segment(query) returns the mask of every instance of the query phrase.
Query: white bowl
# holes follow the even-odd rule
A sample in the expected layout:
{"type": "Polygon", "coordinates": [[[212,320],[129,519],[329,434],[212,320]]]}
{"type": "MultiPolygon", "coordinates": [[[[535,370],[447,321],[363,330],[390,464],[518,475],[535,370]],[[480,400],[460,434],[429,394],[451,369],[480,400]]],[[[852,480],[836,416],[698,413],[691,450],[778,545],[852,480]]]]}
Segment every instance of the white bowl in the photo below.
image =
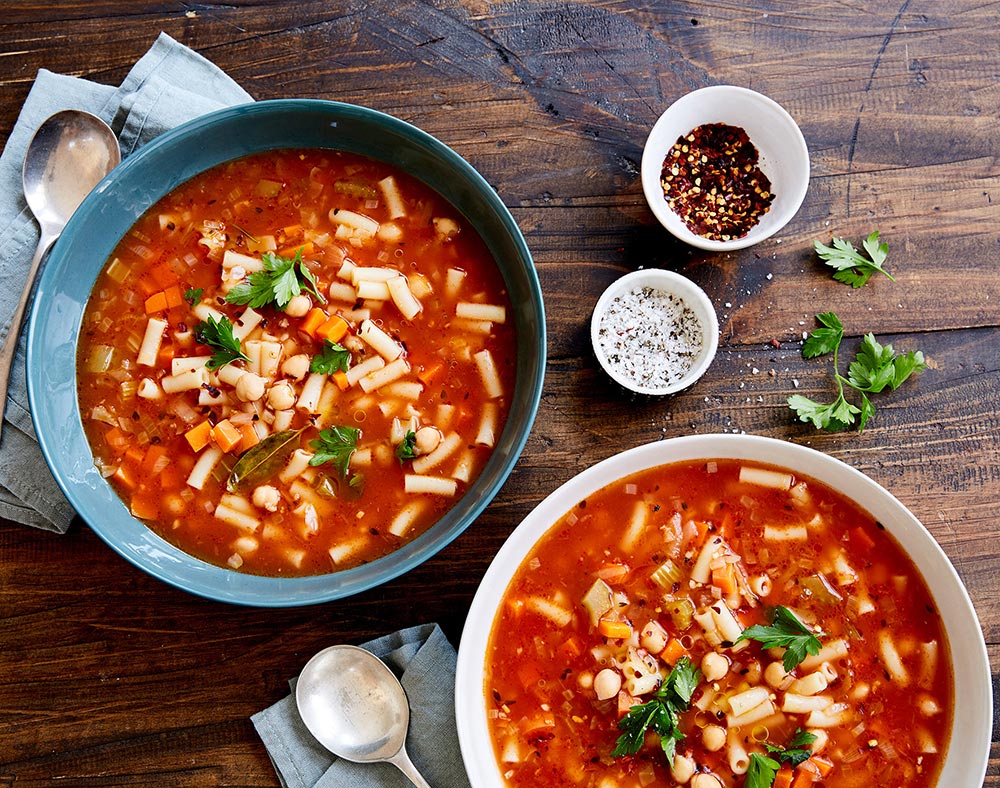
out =
{"type": "Polygon", "coordinates": [[[581,500],[618,479],[661,464],[700,459],[746,459],[786,467],[814,478],[854,500],[888,530],[919,569],[941,614],[951,649],[954,683],[954,714],[949,746],[938,786],[982,786],[990,750],[992,723],[992,689],[989,662],[981,628],[968,595],[955,570],[931,534],[896,498],[868,477],[840,461],[809,448],[769,438],[740,435],[701,435],[677,438],[636,447],[594,465],[562,485],[534,509],[507,539],[485,574],[471,606],[460,645],[456,677],[456,716],[462,756],[473,788],[504,788],[505,783],[495,756],[488,728],[484,681],[486,673],[485,657],[493,621],[507,586],[526,555],[555,522],[581,500]]]}
{"type": "Polygon", "coordinates": [[[642,269],[623,276],[610,285],[599,299],[593,312],[591,323],[591,339],[595,355],[602,367],[612,379],[628,390],[645,395],[660,396],[674,393],[688,387],[702,376],[714,358],[718,347],[719,327],[715,309],[709,298],[701,288],[689,279],[679,274],[661,269],[642,269]],[[690,308],[701,327],[702,343],[692,365],[683,376],[663,386],[646,386],[621,372],[614,367],[601,347],[599,332],[601,320],[615,298],[634,289],[645,287],[673,295],[690,308]]]}
{"type": "Polygon", "coordinates": [[[677,238],[696,247],[713,251],[735,250],[754,245],[782,229],[799,209],[807,190],[810,172],[809,153],[801,131],[788,112],[770,98],[746,88],[723,85],[696,90],[675,101],[660,117],[652,129],[644,148],[641,166],[641,180],[646,200],[659,222],[677,238]],[[760,154],[759,167],[771,181],[774,198],[769,210],[746,236],[728,241],[712,240],[693,233],[667,204],[660,181],[662,167],[665,157],[679,137],[702,124],[723,123],[744,129],[760,154]]]}

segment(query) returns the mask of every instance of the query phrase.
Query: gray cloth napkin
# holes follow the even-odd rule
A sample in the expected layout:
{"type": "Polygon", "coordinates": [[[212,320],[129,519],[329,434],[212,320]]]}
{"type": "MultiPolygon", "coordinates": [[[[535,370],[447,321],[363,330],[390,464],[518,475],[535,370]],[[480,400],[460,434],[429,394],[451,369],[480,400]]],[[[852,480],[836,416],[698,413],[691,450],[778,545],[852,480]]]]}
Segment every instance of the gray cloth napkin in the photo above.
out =
{"type": "MultiPolygon", "coordinates": [[[[47,117],[62,109],[84,109],[109,122],[118,135],[123,158],[171,127],[211,111],[252,101],[252,97],[211,62],[162,33],[149,51],[138,61],[119,88],[40,70],[0,158],[0,344],[6,337],[39,236],[38,227],[26,205],[21,185],[21,169],[25,151],[36,130],[47,117]]],[[[75,513],[50,474],[39,449],[28,409],[25,366],[26,330],[21,335],[11,375],[0,454],[0,517],[64,534],[75,513]]]]}
{"type": "MultiPolygon", "coordinates": [[[[408,697],[411,709],[410,727],[406,747],[412,761],[433,788],[468,788],[469,782],[464,769],[458,742],[454,703],[456,653],[437,624],[425,624],[370,641],[360,646],[380,657],[400,679],[408,697]]],[[[251,718],[265,745],[284,788],[405,788],[412,785],[394,766],[387,764],[357,764],[333,757],[310,735],[298,714],[293,694],[251,718]]],[[[293,679],[290,683],[293,693],[295,684],[293,679]]]]}

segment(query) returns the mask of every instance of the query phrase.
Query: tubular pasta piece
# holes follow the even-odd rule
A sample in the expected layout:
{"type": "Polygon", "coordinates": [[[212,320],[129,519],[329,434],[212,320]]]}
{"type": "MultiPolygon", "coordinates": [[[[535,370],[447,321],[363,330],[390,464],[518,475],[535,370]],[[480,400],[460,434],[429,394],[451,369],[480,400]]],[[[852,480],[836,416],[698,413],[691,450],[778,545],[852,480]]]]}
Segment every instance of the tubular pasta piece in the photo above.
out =
{"type": "Polygon", "coordinates": [[[553,622],[556,626],[561,628],[567,626],[572,620],[573,616],[572,612],[550,600],[539,596],[530,596],[525,603],[525,607],[529,610],[543,616],[553,622]]]}
{"type": "Polygon", "coordinates": [[[373,356],[350,368],[346,374],[346,378],[349,386],[353,386],[360,380],[367,375],[385,366],[385,360],[380,356],[373,356]]]}
{"type": "Polygon", "coordinates": [[[381,281],[361,280],[356,287],[357,298],[365,300],[388,301],[391,297],[390,291],[386,283],[381,281]]]}
{"type": "Polygon", "coordinates": [[[193,371],[205,367],[210,359],[210,356],[196,356],[192,357],[174,357],[171,361],[171,374],[175,376],[185,372],[193,371]]]}
{"type": "Polygon", "coordinates": [[[783,472],[750,466],[741,466],[739,473],[740,482],[782,490],[790,490],[793,480],[791,474],[783,472]]]}
{"type": "Polygon", "coordinates": [[[317,373],[311,373],[304,384],[299,398],[296,404],[298,409],[311,413],[319,413],[318,405],[327,377],[325,374],[317,373]]]}
{"type": "Polygon", "coordinates": [[[214,468],[221,458],[223,454],[222,450],[215,446],[208,446],[199,456],[187,480],[187,485],[195,489],[201,490],[214,468]]]}
{"type": "Polygon", "coordinates": [[[729,729],[727,736],[727,759],[730,769],[734,774],[741,775],[746,773],[749,767],[749,757],[745,748],[742,743],[739,731],[735,729],[729,729]]]}
{"type": "Polygon", "coordinates": [[[167,376],[161,379],[160,384],[165,393],[171,394],[179,392],[199,389],[208,382],[208,376],[207,369],[201,368],[174,376],[167,376]]]}
{"type": "Polygon", "coordinates": [[[902,686],[907,686],[910,681],[909,673],[903,664],[902,660],[892,636],[887,631],[883,630],[878,633],[879,650],[883,665],[893,681],[902,686]]]}
{"type": "Polygon", "coordinates": [[[387,210],[391,219],[396,219],[406,215],[405,205],[397,184],[393,176],[390,175],[377,182],[377,184],[384,198],[387,210]]]}
{"type": "Polygon", "coordinates": [[[779,527],[769,525],[765,525],[763,537],[767,541],[805,541],[809,539],[809,535],[806,526],[802,525],[779,527]]]}
{"type": "Polygon", "coordinates": [[[456,299],[466,276],[466,271],[454,268],[449,268],[446,274],[444,294],[448,299],[456,299]]]}
{"type": "Polygon", "coordinates": [[[262,523],[259,519],[229,506],[223,503],[219,503],[214,512],[216,518],[245,531],[253,532],[257,530],[262,523]]]}
{"type": "Polygon", "coordinates": [[[422,500],[408,502],[397,514],[394,518],[389,527],[389,532],[396,536],[403,536],[421,514],[426,507],[426,502],[422,500]]]}
{"type": "Polygon", "coordinates": [[[301,475],[309,466],[309,461],[313,455],[310,453],[301,449],[298,449],[293,452],[286,465],[279,474],[278,477],[281,482],[286,484],[301,475]]]}
{"type": "Polygon", "coordinates": [[[462,437],[457,432],[452,432],[445,437],[433,451],[428,454],[415,458],[412,463],[412,468],[415,473],[422,474],[436,467],[458,450],[463,442],[462,437]]]}
{"type": "Polygon", "coordinates": [[[358,336],[388,362],[395,361],[404,351],[400,344],[370,320],[365,320],[361,325],[358,336]]]}
{"type": "Polygon", "coordinates": [[[162,342],[163,335],[168,325],[167,321],[152,317],[148,319],[144,335],[137,356],[137,364],[144,366],[155,366],[162,342]]]}
{"type": "Polygon", "coordinates": [[[370,393],[389,383],[393,382],[409,372],[410,368],[408,363],[405,358],[398,358],[382,368],[375,371],[360,379],[359,383],[362,389],[366,393],[370,393]]]}
{"type": "Polygon", "coordinates": [[[411,291],[407,280],[405,276],[400,275],[387,281],[387,286],[391,297],[394,303],[402,315],[407,320],[412,320],[422,309],[421,305],[411,291]]]}
{"type": "Polygon", "coordinates": [[[404,491],[409,494],[429,494],[447,497],[454,496],[457,490],[457,481],[451,478],[432,476],[426,476],[415,474],[406,474],[404,478],[404,491]]]}
{"type": "Polygon", "coordinates": [[[495,444],[497,420],[498,420],[498,410],[495,403],[490,402],[483,405],[481,412],[480,425],[474,442],[478,445],[492,448],[495,444]]]}
{"type": "Polygon", "coordinates": [[[501,324],[505,323],[506,317],[506,311],[504,306],[498,305],[460,301],[456,305],[455,313],[458,318],[474,321],[483,321],[501,324]]]}
{"type": "Polygon", "coordinates": [[[233,324],[233,334],[236,339],[243,340],[260,324],[263,319],[263,315],[257,312],[248,306],[240,316],[233,324]]]}
{"type": "Polygon", "coordinates": [[[624,535],[621,540],[621,549],[627,553],[633,550],[636,544],[643,533],[648,523],[650,507],[642,500],[638,500],[634,504],[629,522],[624,535]]]}
{"type": "Polygon", "coordinates": [[[493,357],[488,348],[480,351],[473,356],[483,382],[486,394],[489,399],[495,399],[500,397],[503,393],[503,389],[495,364],[493,357]]]}

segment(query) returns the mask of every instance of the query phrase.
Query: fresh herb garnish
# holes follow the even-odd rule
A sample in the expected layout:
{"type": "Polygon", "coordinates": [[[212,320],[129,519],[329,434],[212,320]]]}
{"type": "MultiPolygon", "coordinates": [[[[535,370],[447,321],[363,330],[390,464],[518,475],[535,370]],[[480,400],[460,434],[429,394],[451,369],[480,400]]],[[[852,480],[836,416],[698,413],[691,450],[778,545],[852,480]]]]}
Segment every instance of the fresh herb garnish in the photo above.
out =
{"type": "Polygon", "coordinates": [[[814,248],[818,256],[829,266],[836,270],[833,276],[835,280],[848,284],[855,288],[861,288],[875,272],[884,273],[892,282],[896,280],[882,267],[888,252],[888,246],[885,242],[879,243],[879,231],[874,231],[864,240],[862,245],[869,257],[864,257],[850,242],[838,237],[832,237],[832,248],[814,240],[814,248]]]}
{"type": "Polygon", "coordinates": [[[313,440],[308,444],[316,451],[308,463],[312,466],[317,466],[332,462],[340,473],[341,477],[347,477],[350,460],[357,447],[357,443],[360,437],[360,429],[351,427],[335,426],[327,429],[320,431],[318,439],[313,440]]]}
{"type": "Polygon", "coordinates": [[[771,788],[780,766],[779,762],[765,755],[756,752],[750,753],[744,788],[771,788]]]}
{"type": "Polygon", "coordinates": [[[834,431],[848,428],[858,416],[858,431],[861,433],[876,410],[866,394],[882,392],[887,386],[894,390],[913,374],[926,368],[924,356],[920,351],[897,354],[891,344],[880,345],[871,332],[865,336],[855,359],[849,366],[848,378],[839,374],[839,347],[843,339],[844,326],[834,313],[828,312],[815,316],[822,327],[814,330],[805,341],[801,352],[806,359],[833,353],[834,378],[837,386],[837,397],[832,403],[824,404],[798,394],[788,397],[788,405],[798,414],[800,421],[811,422],[816,428],[834,431]],[[862,400],[860,408],[847,400],[844,393],[844,383],[859,392],[862,400]]]}
{"type": "Polygon", "coordinates": [[[794,768],[809,758],[812,754],[810,747],[817,739],[816,735],[798,727],[785,748],[765,743],[765,748],[781,762],[790,764],[794,768]]]}
{"type": "Polygon", "coordinates": [[[414,459],[417,456],[415,447],[416,439],[416,435],[414,431],[408,430],[399,444],[397,444],[395,451],[397,457],[401,464],[405,461],[414,459]]]}
{"type": "Polygon", "coordinates": [[[785,671],[790,672],[804,660],[807,654],[814,655],[818,654],[822,645],[817,636],[809,629],[786,607],[778,606],[773,609],[772,625],[755,625],[748,628],[737,638],[736,643],[750,639],[758,641],[765,649],[782,647],[786,649],[782,660],[785,671]]]}
{"type": "Polygon", "coordinates": [[[688,657],[681,657],[650,701],[633,707],[617,724],[625,732],[620,736],[612,753],[613,757],[636,754],[641,747],[648,729],[659,735],[661,748],[672,765],[676,751],[676,743],[685,737],[679,730],[679,715],[689,707],[692,695],[701,678],[701,672],[693,665],[688,657]]]}
{"type": "Polygon", "coordinates": [[[284,309],[292,298],[297,295],[304,289],[311,293],[323,304],[327,301],[319,291],[317,280],[302,259],[301,249],[296,252],[295,257],[290,259],[283,258],[271,252],[267,252],[262,255],[264,270],[251,273],[246,279],[232,287],[225,298],[229,304],[247,305],[255,309],[272,304],[279,309],[284,309]]]}
{"type": "Polygon", "coordinates": [[[323,346],[319,353],[311,359],[310,372],[322,374],[332,374],[338,370],[346,373],[350,369],[351,355],[349,350],[337,343],[333,343],[328,340],[323,340],[323,346]]]}
{"type": "Polygon", "coordinates": [[[210,347],[215,351],[206,365],[211,369],[218,369],[233,361],[240,360],[249,361],[249,357],[242,352],[239,340],[233,335],[233,325],[227,317],[223,316],[217,320],[211,314],[206,321],[199,323],[195,330],[195,336],[197,341],[210,347]]]}
{"type": "Polygon", "coordinates": [[[189,305],[193,306],[200,302],[202,298],[204,290],[203,288],[188,288],[183,295],[183,298],[189,305]]]}

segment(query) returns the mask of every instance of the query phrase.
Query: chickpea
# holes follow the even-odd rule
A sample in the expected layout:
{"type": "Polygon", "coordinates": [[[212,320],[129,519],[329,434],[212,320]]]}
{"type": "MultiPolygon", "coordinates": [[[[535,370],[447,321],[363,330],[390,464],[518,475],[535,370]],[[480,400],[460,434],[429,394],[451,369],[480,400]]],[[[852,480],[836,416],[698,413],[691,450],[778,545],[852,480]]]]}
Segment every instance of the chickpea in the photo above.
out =
{"type": "Polygon", "coordinates": [[[621,688],[622,682],[621,675],[616,671],[609,668],[605,668],[598,673],[594,680],[594,690],[596,695],[599,700],[607,700],[616,696],[621,688]]]}
{"type": "Polygon", "coordinates": [[[236,384],[236,394],[239,399],[245,402],[256,401],[263,397],[265,390],[265,380],[261,377],[252,373],[247,372],[239,378],[236,384]]]}
{"type": "Polygon", "coordinates": [[[777,688],[781,687],[787,679],[789,674],[785,671],[782,663],[777,661],[769,664],[764,672],[764,679],[767,684],[772,687],[777,688]]]}
{"type": "Polygon", "coordinates": [[[692,758],[684,755],[675,755],[674,761],[671,770],[671,774],[674,780],[679,783],[687,783],[691,778],[694,773],[695,764],[692,758]]]}
{"type": "Polygon", "coordinates": [[[582,689],[587,690],[591,689],[593,687],[594,677],[592,673],[588,671],[583,671],[578,676],[577,680],[578,684],[582,689]]]}
{"type": "Polygon", "coordinates": [[[306,315],[312,307],[312,301],[310,297],[301,293],[291,298],[285,308],[284,313],[290,317],[302,317],[306,315]]]}
{"type": "Polygon", "coordinates": [[[267,402],[270,407],[277,411],[290,409],[295,404],[295,392],[291,385],[288,381],[282,381],[272,386],[268,392],[267,402]]]}
{"type": "Polygon", "coordinates": [[[707,725],[702,732],[702,740],[706,749],[711,752],[716,752],[720,750],[725,746],[727,737],[725,731],[722,727],[715,725],[707,725]]]}
{"type": "Polygon", "coordinates": [[[281,496],[278,490],[274,487],[270,485],[261,485],[256,488],[253,493],[252,500],[253,504],[259,508],[272,512],[276,511],[281,500],[281,496]]]}
{"type": "Polygon", "coordinates": [[[308,373],[311,362],[309,356],[302,354],[297,354],[286,359],[282,365],[281,370],[284,375],[295,380],[300,380],[308,373]]]}
{"type": "Polygon", "coordinates": [[[728,672],[730,665],[728,660],[724,655],[714,652],[709,652],[702,658],[701,665],[701,669],[705,679],[708,681],[715,681],[724,677],[728,672]]]}
{"type": "Polygon", "coordinates": [[[415,446],[417,453],[421,455],[430,453],[436,449],[441,440],[441,433],[437,428],[425,426],[420,428],[415,434],[415,446]]]}
{"type": "Polygon", "coordinates": [[[170,495],[165,498],[164,505],[169,514],[175,516],[182,514],[187,508],[187,504],[180,496],[174,495],[170,495]]]}
{"type": "Polygon", "coordinates": [[[694,776],[691,781],[691,788],[722,788],[722,782],[714,775],[705,773],[701,773],[694,776]]]}

